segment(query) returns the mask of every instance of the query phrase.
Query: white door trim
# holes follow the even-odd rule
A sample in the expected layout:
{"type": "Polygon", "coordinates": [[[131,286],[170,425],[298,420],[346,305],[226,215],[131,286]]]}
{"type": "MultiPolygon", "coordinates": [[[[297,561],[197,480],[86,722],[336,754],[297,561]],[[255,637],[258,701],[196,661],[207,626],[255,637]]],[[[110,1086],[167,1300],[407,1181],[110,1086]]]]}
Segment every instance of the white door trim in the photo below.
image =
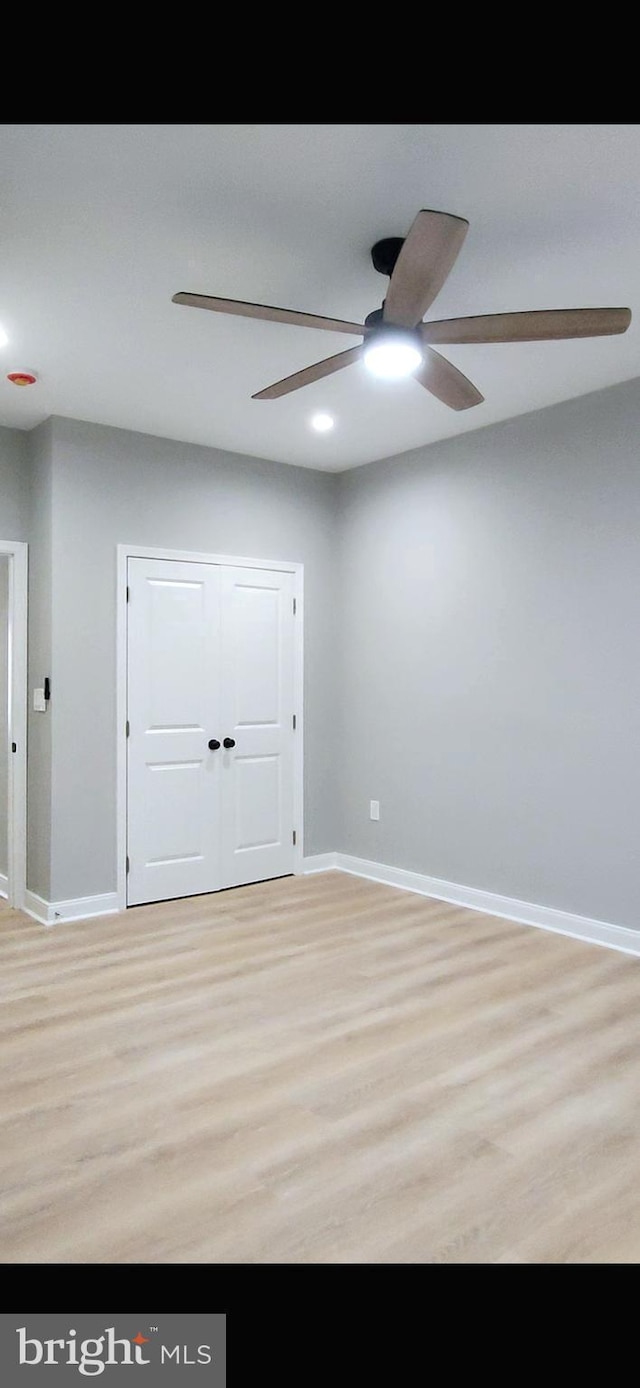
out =
{"type": "Polygon", "coordinates": [[[28,591],[28,544],[21,542],[0,540],[0,555],[9,557],[9,743],[15,742],[18,750],[8,757],[8,902],[19,910],[24,908],[26,884],[26,800],[27,736],[27,613],[28,591]]]}
{"type": "Polygon", "coordinates": [[[118,910],[126,910],[127,801],[127,756],[126,733],[127,701],[127,616],[126,605],[127,565],[129,558],[169,560],[293,573],[296,608],[296,619],[294,631],[294,693],[296,708],[296,734],[294,746],[294,813],[296,833],[294,852],[294,871],[296,875],[303,873],[304,844],[303,839],[303,745],[304,729],[303,706],[304,673],[303,608],[303,564],[293,561],[280,561],[122,544],[117,548],[116,699],[117,745],[117,891],[118,910]]]}

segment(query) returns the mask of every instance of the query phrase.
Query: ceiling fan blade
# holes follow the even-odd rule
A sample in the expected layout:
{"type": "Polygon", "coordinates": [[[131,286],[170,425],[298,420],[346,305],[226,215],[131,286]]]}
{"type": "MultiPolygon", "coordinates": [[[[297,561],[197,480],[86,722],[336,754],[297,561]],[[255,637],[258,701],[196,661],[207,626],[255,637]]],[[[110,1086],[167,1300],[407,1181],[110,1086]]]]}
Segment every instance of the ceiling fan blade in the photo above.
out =
{"type": "Polygon", "coordinates": [[[429,210],[421,210],[415,219],[404,242],[391,277],[383,311],[383,322],[392,325],[413,328],[418,324],[443,285],[459,253],[469,227],[468,221],[453,215],[429,210]]]}
{"type": "Polygon", "coordinates": [[[267,305],[261,305],[245,302],[186,292],[179,292],[172,297],[172,302],[184,305],[228,314],[278,322],[290,325],[315,328],[364,337],[369,330],[363,325],[292,310],[283,309],[267,305]]]}
{"type": "Polygon", "coordinates": [[[468,378],[449,361],[430,348],[426,346],[424,363],[413,374],[416,380],[444,404],[457,411],[468,409],[483,402],[484,398],[468,378]]]}
{"type": "Polygon", "coordinates": [[[252,396],[255,400],[274,399],[312,383],[346,367],[358,360],[363,349],[358,346],[307,367],[298,372],[279,381],[252,396]]]}
{"type": "Polygon", "coordinates": [[[624,333],[631,322],[631,311],[627,308],[586,308],[542,311],[526,311],[458,318],[420,324],[420,330],[424,341],[430,343],[454,344],[477,343],[500,343],[567,339],[624,333]]]}

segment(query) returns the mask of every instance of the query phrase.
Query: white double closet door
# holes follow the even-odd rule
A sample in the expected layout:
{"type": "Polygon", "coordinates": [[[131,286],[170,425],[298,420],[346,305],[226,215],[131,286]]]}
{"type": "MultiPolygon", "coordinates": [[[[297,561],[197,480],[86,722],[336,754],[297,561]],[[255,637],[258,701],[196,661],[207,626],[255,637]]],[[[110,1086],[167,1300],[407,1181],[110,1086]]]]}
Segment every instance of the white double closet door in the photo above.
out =
{"type": "Polygon", "coordinates": [[[209,892],[291,873],[294,865],[294,573],[212,564],[136,558],[128,560],[128,717],[127,764],[128,905],[209,892]]]}

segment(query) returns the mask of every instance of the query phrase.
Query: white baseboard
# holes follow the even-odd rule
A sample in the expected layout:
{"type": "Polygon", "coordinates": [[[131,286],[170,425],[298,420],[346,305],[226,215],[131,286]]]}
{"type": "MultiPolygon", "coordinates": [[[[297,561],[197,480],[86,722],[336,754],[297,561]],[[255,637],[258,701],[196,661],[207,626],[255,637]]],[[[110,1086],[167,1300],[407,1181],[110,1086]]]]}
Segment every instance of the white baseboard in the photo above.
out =
{"type": "Polygon", "coordinates": [[[8,897],[8,878],[6,874],[0,872],[0,896],[6,898],[8,897]]]}
{"type": "Polygon", "coordinates": [[[303,874],[309,874],[336,869],[338,865],[337,859],[339,855],[334,852],[307,857],[303,859],[303,874]]]}
{"type": "Polygon", "coordinates": [[[304,870],[311,872],[333,868],[378,882],[481,912],[615,949],[640,957],[640,931],[536,904],[453,883],[407,870],[380,864],[338,852],[304,860],[312,865],[304,870]],[[325,868],[319,865],[329,859],[325,868]]]}
{"type": "Polygon", "coordinates": [[[24,911],[42,924],[51,924],[48,913],[50,908],[48,903],[36,893],[26,889],[24,899],[24,911]]]}
{"type": "MultiPolygon", "coordinates": [[[[640,931],[478,889],[341,853],[328,853],[304,858],[303,873],[308,874],[337,870],[463,907],[615,949],[633,955],[640,956],[640,931]]],[[[116,913],[121,909],[117,893],[106,893],[94,896],[50,903],[35,893],[26,890],[24,910],[40,922],[47,925],[116,913]]]]}
{"type": "Polygon", "coordinates": [[[110,914],[120,911],[118,893],[106,893],[88,897],[50,903],[35,893],[27,890],[25,894],[24,910],[39,922],[48,925],[110,914]]]}

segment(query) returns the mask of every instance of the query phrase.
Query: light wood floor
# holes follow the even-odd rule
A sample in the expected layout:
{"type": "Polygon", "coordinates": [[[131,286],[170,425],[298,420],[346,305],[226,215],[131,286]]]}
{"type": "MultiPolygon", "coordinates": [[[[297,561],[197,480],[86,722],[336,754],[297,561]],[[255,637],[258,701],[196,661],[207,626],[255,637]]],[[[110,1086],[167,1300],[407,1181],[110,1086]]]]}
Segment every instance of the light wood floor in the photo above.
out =
{"type": "Polygon", "coordinates": [[[132,910],[125,915],[47,929],[4,907],[0,911],[1,1042],[0,1105],[0,1260],[7,1262],[481,1262],[640,1262],[640,960],[333,872],[132,910]]]}

